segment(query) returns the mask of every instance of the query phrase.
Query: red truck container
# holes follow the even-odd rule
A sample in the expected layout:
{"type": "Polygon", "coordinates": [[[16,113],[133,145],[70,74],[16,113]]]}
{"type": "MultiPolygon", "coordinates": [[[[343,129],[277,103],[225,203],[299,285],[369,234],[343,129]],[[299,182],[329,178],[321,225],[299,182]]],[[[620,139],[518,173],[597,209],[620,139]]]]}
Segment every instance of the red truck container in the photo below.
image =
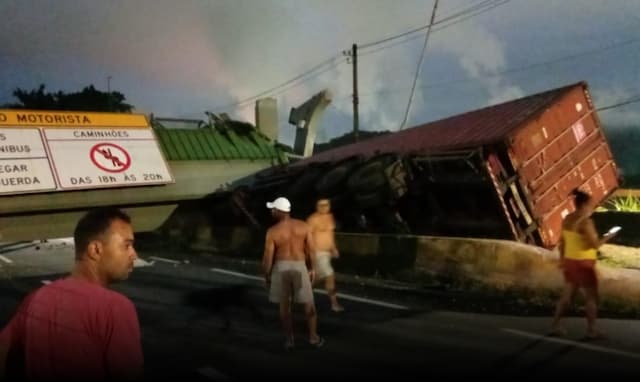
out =
{"type": "MultiPolygon", "coordinates": [[[[569,193],[577,187],[589,192],[599,204],[618,188],[618,171],[598,118],[586,83],[582,82],[462,114],[365,141],[322,152],[288,166],[288,171],[307,176],[293,176],[293,182],[277,190],[281,194],[301,187],[296,182],[306,182],[309,191],[296,193],[310,199],[323,195],[343,202],[344,210],[336,212],[339,219],[343,213],[343,231],[351,230],[350,218],[371,216],[371,221],[397,220],[413,234],[502,238],[520,241],[551,248],[559,242],[562,219],[575,208],[569,193]],[[318,188],[327,184],[332,184],[333,194],[318,188]],[[308,179],[313,172],[317,178],[314,182],[308,179]]],[[[369,231],[390,231],[380,224],[369,231]]],[[[295,200],[302,205],[308,202],[295,200]]]]}

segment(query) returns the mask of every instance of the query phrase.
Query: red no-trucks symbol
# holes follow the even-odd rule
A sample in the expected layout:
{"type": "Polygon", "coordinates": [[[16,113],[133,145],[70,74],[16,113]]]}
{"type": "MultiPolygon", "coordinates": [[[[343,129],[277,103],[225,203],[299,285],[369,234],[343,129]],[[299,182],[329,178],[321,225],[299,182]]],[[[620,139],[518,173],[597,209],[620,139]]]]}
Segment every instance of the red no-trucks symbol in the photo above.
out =
{"type": "Polygon", "coordinates": [[[109,143],[100,143],[93,146],[90,151],[90,158],[94,165],[104,171],[112,173],[118,173],[127,170],[131,164],[131,159],[129,153],[123,148],[115,144],[109,143]]]}

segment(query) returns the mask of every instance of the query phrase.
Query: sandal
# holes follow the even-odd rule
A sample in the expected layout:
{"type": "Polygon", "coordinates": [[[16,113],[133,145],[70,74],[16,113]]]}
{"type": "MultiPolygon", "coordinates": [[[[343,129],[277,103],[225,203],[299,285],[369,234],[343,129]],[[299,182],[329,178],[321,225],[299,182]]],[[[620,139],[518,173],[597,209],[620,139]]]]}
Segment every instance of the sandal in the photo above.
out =
{"type": "Polygon", "coordinates": [[[548,334],[548,336],[553,337],[563,337],[567,335],[567,332],[565,328],[561,327],[556,327],[558,328],[552,328],[551,330],[548,334]]]}
{"type": "Polygon", "coordinates": [[[290,351],[295,349],[295,342],[293,341],[286,340],[284,344],[284,350],[286,351],[290,351]]]}
{"type": "Polygon", "coordinates": [[[319,348],[323,346],[325,342],[324,338],[322,337],[318,337],[318,340],[315,342],[309,342],[310,345],[315,348],[319,348]]]}

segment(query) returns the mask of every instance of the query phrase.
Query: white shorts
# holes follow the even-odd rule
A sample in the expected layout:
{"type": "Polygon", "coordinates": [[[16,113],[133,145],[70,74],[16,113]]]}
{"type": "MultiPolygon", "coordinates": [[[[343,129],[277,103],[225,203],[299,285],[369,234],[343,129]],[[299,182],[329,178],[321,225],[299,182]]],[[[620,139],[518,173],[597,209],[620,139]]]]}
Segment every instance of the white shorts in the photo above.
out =
{"type": "Polygon", "coordinates": [[[312,303],[314,299],[308,270],[304,261],[279,260],[275,262],[271,275],[271,283],[269,291],[269,301],[276,303],[284,302],[293,297],[294,303],[312,303]]]}
{"type": "Polygon", "coordinates": [[[325,278],[334,274],[334,270],[331,263],[332,256],[330,251],[316,251],[315,258],[315,266],[316,278],[320,280],[325,278]]]}

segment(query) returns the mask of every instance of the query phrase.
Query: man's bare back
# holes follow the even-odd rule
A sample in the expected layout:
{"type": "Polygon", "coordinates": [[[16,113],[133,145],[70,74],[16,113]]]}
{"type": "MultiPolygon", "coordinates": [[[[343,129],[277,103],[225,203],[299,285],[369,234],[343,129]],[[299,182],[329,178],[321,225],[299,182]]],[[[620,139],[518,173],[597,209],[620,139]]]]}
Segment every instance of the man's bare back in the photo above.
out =
{"type": "Polygon", "coordinates": [[[310,227],[303,221],[290,218],[291,204],[286,197],[278,197],[272,202],[266,202],[267,208],[271,209],[272,216],[279,222],[267,230],[263,260],[263,269],[267,286],[269,290],[269,301],[279,304],[280,319],[286,336],[285,349],[289,350],[295,347],[291,307],[292,303],[304,304],[309,332],[309,344],[315,347],[323,346],[324,341],[317,333],[317,316],[312,288],[312,284],[315,278],[314,263],[315,259],[310,227]]]}
{"type": "Polygon", "coordinates": [[[286,219],[278,223],[269,229],[267,233],[267,242],[272,242],[275,248],[274,256],[276,261],[286,260],[301,261],[306,260],[306,253],[312,249],[311,235],[311,231],[308,225],[303,221],[296,219],[286,219]]]}
{"type": "Polygon", "coordinates": [[[335,228],[335,221],[333,215],[330,213],[318,213],[316,212],[309,217],[307,221],[312,231],[313,242],[315,250],[320,251],[334,251],[335,247],[335,236],[334,232],[335,228]]]}

